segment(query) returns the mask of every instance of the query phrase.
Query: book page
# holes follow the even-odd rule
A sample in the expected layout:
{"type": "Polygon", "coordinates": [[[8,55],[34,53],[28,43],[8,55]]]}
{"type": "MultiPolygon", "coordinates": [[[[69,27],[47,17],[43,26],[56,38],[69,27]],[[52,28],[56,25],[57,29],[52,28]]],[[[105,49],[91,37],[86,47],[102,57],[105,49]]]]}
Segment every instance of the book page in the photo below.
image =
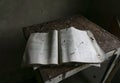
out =
{"type": "MultiPolygon", "coordinates": [[[[98,52],[96,50],[96,46],[95,48],[90,38],[87,33],[87,31],[80,30],[76,29],[73,27],[65,29],[64,29],[60,31],[60,35],[61,41],[60,39],[61,45],[62,62],[64,63],[67,62],[77,62],[92,63],[99,63],[103,61],[98,57],[100,57],[98,52]]],[[[102,50],[101,52],[103,52],[102,50]]]]}
{"type": "Polygon", "coordinates": [[[25,51],[25,59],[28,65],[29,64],[58,64],[58,32],[59,31],[56,30],[52,31],[48,33],[32,33],[27,43],[25,51]]]}
{"type": "Polygon", "coordinates": [[[104,51],[101,49],[96,40],[94,37],[94,35],[89,31],[87,31],[87,33],[91,41],[92,42],[95,49],[98,54],[98,56],[102,63],[106,58],[104,51]]]}

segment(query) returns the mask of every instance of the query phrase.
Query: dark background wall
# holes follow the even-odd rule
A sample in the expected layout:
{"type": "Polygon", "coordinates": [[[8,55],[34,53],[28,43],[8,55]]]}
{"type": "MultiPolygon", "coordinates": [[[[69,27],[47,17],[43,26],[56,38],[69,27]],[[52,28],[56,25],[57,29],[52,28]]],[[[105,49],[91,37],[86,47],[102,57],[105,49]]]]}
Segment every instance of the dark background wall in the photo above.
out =
{"type": "Polygon", "coordinates": [[[105,29],[109,24],[110,22],[111,24],[112,19],[117,16],[118,18],[120,15],[120,0],[90,0],[90,3],[88,8],[87,15],[91,20],[104,27],[105,29]]]}
{"type": "Polygon", "coordinates": [[[24,50],[25,44],[25,40],[22,31],[22,27],[24,27],[30,25],[44,22],[56,19],[58,18],[67,16],[81,13],[84,14],[85,14],[88,8],[89,0],[0,0],[0,73],[3,72],[8,72],[13,69],[19,68],[21,63],[22,57],[24,50]]]}

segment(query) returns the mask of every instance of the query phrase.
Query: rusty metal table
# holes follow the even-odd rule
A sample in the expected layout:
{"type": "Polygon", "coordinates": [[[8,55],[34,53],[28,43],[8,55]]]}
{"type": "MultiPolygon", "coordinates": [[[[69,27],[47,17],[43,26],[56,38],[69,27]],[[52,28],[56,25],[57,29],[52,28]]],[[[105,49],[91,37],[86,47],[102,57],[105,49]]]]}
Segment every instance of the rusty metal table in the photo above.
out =
{"type": "MultiPolygon", "coordinates": [[[[59,30],[60,29],[67,28],[72,26],[77,28],[81,30],[89,30],[94,34],[95,38],[100,46],[106,54],[106,57],[112,56],[114,54],[118,55],[120,54],[119,50],[120,52],[120,43],[119,39],[102,28],[89,20],[83,16],[81,15],[75,15],[77,16],[65,17],[67,18],[62,18],[49,22],[38,24],[36,24],[26,27],[23,28],[23,31],[26,39],[28,39],[28,38],[31,33],[38,32],[44,32],[55,29],[59,30]]],[[[39,70],[40,70],[41,75],[43,78],[42,80],[47,83],[56,83],[76,73],[86,68],[90,67],[91,66],[87,64],[83,64],[80,66],[68,66],[70,67],[62,66],[57,66],[53,68],[54,67],[45,67],[41,66],[39,70]]]]}

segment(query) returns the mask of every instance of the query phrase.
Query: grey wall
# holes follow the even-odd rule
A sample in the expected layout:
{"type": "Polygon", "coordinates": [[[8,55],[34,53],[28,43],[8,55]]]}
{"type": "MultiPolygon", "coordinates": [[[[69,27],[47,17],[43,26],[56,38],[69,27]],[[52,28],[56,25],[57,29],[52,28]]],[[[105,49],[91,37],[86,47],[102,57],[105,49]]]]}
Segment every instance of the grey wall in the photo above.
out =
{"type": "Polygon", "coordinates": [[[98,24],[104,27],[105,28],[106,28],[114,17],[119,16],[120,18],[120,0],[91,0],[87,13],[87,16],[92,20],[98,24]]]}
{"type": "Polygon", "coordinates": [[[39,23],[48,21],[59,18],[60,17],[64,17],[66,16],[80,13],[85,14],[86,11],[88,6],[89,0],[0,0],[0,72],[7,72],[13,69],[21,67],[20,66],[20,65],[24,49],[25,45],[25,40],[22,31],[22,27],[30,25],[39,23]]]}

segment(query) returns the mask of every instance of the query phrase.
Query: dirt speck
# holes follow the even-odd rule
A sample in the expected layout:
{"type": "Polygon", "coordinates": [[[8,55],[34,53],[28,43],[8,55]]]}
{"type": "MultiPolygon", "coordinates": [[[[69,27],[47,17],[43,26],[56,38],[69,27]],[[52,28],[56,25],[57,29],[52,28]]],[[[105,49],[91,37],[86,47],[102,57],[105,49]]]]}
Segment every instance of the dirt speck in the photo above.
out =
{"type": "Polygon", "coordinates": [[[95,40],[91,37],[90,37],[92,41],[95,40]]]}

